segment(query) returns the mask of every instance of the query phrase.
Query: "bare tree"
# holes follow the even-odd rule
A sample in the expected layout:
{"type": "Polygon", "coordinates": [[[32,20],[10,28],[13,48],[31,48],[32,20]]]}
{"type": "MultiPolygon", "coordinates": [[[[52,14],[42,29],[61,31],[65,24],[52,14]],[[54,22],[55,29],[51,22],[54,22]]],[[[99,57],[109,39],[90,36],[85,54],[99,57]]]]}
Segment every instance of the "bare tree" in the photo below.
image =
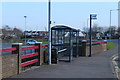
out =
{"type": "Polygon", "coordinates": [[[113,36],[117,30],[117,27],[116,26],[112,26],[108,28],[108,32],[112,35],[110,36],[113,36]]]}
{"type": "Polygon", "coordinates": [[[15,37],[20,39],[23,35],[23,34],[22,30],[18,29],[19,28],[14,28],[13,31],[15,37]]]}
{"type": "Polygon", "coordinates": [[[7,25],[3,26],[1,30],[2,30],[2,39],[4,40],[8,40],[9,41],[15,39],[20,39],[23,33],[22,30],[21,30],[17,28],[12,28],[7,25]]]}

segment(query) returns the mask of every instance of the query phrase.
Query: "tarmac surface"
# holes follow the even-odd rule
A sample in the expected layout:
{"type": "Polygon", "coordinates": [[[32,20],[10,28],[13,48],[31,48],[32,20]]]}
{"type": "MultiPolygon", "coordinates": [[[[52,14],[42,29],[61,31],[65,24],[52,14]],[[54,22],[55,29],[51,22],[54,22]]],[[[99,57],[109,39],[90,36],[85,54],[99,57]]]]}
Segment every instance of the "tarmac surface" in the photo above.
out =
{"type": "Polygon", "coordinates": [[[82,57],[74,58],[72,62],[71,63],[67,62],[59,62],[58,64],[54,65],[43,65],[38,68],[34,69],[21,73],[21,74],[10,77],[11,78],[117,78],[115,74],[114,69],[112,63],[112,56],[117,54],[118,52],[118,48],[117,48],[118,46],[116,45],[116,48],[111,50],[105,51],[106,52],[98,53],[91,56],[93,57],[82,57]]]}

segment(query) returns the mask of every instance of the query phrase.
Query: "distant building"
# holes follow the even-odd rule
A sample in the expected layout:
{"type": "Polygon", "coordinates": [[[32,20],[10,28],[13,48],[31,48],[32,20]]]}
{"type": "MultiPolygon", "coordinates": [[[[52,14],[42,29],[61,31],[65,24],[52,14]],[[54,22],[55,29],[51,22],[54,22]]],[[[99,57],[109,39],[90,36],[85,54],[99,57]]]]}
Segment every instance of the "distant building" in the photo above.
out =
{"type": "Polygon", "coordinates": [[[24,36],[25,34],[27,38],[48,38],[48,32],[46,31],[24,31],[24,36]]]}

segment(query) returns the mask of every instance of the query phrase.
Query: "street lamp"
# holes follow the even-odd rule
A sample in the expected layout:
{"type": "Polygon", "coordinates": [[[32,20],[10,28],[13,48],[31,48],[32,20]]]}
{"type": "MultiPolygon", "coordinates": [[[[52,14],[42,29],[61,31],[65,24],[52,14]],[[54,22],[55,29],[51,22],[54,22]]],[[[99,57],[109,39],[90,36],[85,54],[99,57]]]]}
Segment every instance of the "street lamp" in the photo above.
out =
{"type": "Polygon", "coordinates": [[[49,56],[48,59],[48,63],[51,64],[51,27],[50,29],[51,23],[51,0],[49,0],[48,3],[48,52],[49,56]]]}
{"type": "MultiPolygon", "coordinates": [[[[120,9],[114,9],[110,10],[110,25],[109,25],[111,28],[111,13],[112,11],[116,11],[120,10],[120,9]]],[[[120,60],[120,53],[118,53],[118,60],[120,60]]],[[[110,28],[110,32],[112,36],[112,30],[110,28]]],[[[120,61],[118,61],[118,64],[120,64],[120,61]]],[[[112,39],[111,37],[113,36],[109,37],[112,39]]],[[[118,13],[118,15],[119,15],[119,14],[118,13]]],[[[119,26],[118,25],[118,27],[119,27],[119,26]]],[[[119,40],[118,41],[119,43],[119,40]]],[[[118,52],[119,52],[119,51],[118,50],[118,52]]]]}
{"type": "MultiPolygon", "coordinates": [[[[111,28],[111,13],[112,11],[116,11],[120,10],[120,9],[114,9],[110,10],[110,25],[109,25],[111,28]]],[[[118,67],[120,67],[120,54],[118,50],[118,67]]],[[[112,30],[110,29],[111,36],[109,37],[112,39],[111,37],[112,37],[112,30]]],[[[119,39],[118,42],[119,44],[119,39]]],[[[119,15],[119,14],[118,13],[118,15],[119,15]]],[[[118,27],[119,27],[119,26],[118,25],[118,27]]]]}
{"type": "Polygon", "coordinates": [[[89,34],[88,33],[89,32],[88,23],[90,18],[87,18],[87,19],[87,39],[89,34]]]}
{"type": "Polygon", "coordinates": [[[25,45],[26,43],[26,20],[27,16],[24,16],[25,20],[25,30],[24,34],[25,36],[25,45]]]}
{"type": "MultiPolygon", "coordinates": [[[[120,9],[114,9],[110,10],[110,22],[109,27],[111,27],[111,13],[112,11],[116,11],[120,10],[120,9]]],[[[110,28],[110,35],[111,33],[110,39],[112,39],[112,32],[110,28]]]]}
{"type": "Polygon", "coordinates": [[[53,22],[54,24],[55,27],[55,23],[56,23],[55,21],[53,22]]]}

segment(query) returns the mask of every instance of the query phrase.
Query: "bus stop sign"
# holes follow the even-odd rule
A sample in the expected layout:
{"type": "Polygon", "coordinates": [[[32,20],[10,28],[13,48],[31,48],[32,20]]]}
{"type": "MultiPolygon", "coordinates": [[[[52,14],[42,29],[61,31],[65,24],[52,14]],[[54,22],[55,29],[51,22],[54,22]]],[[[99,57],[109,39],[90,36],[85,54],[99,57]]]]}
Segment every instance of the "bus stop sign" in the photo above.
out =
{"type": "Polygon", "coordinates": [[[97,14],[89,14],[91,15],[91,19],[97,19],[97,14]]]}

